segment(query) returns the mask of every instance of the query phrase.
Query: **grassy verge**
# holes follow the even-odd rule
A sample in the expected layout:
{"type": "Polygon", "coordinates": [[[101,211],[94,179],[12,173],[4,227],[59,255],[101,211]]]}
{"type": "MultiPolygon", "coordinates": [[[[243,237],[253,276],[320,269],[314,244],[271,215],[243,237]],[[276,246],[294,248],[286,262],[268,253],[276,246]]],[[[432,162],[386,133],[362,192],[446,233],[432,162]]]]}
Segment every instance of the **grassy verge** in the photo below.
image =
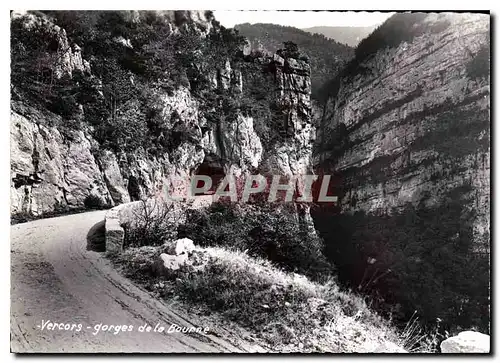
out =
{"type": "Polygon", "coordinates": [[[323,252],[324,244],[317,234],[311,232],[312,226],[298,217],[298,207],[293,204],[240,205],[236,203],[227,203],[219,202],[211,205],[205,209],[189,211],[185,222],[178,227],[178,236],[190,238],[198,245],[202,247],[223,247],[247,252],[249,256],[265,259],[288,271],[303,274],[316,281],[324,281],[330,279],[334,271],[334,266],[327,261],[323,252]]]}
{"type": "Polygon", "coordinates": [[[390,324],[371,311],[362,298],[350,293],[341,291],[333,281],[323,284],[312,281],[302,275],[284,271],[275,267],[267,260],[250,257],[246,253],[214,247],[200,249],[195,253],[199,264],[204,268],[194,268],[188,265],[166,276],[155,276],[154,264],[163,248],[146,246],[128,249],[118,256],[116,262],[121,265],[126,275],[137,281],[166,300],[179,299],[186,305],[194,306],[200,311],[209,314],[214,311],[227,320],[235,322],[253,333],[260,345],[272,351],[284,352],[371,352],[384,342],[398,342],[398,337],[390,324]]]}

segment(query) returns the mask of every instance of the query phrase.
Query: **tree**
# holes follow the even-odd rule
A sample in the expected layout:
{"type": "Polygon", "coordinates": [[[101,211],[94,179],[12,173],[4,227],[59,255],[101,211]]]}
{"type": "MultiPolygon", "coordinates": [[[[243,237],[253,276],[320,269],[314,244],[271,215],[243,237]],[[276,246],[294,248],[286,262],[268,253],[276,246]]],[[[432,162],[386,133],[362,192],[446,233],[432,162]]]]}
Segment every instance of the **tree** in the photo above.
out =
{"type": "Polygon", "coordinates": [[[103,146],[108,147],[116,151],[121,150],[125,150],[129,151],[134,150],[142,146],[147,146],[148,144],[146,137],[148,132],[145,115],[141,109],[140,105],[137,101],[133,100],[128,102],[116,113],[114,117],[107,120],[102,124],[97,127],[97,138],[103,146]]]}
{"type": "Polygon", "coordinates": [[[294,42],[288,41],[283,43],[284,45],[284,52],[285,57],[290,58],[298,58],[300,55],[298,47],[294,42]]]}

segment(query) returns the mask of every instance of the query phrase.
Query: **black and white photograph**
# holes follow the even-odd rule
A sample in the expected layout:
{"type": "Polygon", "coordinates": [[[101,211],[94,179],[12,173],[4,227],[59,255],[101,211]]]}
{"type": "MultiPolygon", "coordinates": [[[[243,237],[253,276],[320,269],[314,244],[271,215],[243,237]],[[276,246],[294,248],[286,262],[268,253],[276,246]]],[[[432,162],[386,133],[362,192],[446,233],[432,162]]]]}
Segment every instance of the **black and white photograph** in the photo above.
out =
{"type": "Polygon", "coordinates": [[[492,354],[491,168],[491,11],[173,10],[164,10],[10,10],[9,156],[10,160],[10,242],[10,349],[10,353],[88,353],[303,354],[492,354]]]}

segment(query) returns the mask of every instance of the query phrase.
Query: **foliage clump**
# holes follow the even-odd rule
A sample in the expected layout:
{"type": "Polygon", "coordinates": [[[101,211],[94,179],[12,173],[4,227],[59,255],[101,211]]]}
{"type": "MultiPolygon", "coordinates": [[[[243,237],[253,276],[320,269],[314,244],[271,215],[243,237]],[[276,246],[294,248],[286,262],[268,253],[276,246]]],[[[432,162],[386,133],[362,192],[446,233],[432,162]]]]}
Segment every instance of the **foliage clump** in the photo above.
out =
{"type": "Polygon", "coordinates": [[[188,214],[186,222],[179,227],[179,236],[191,238],[201,246],[219,246],[248,252],[250,256],[262,257],[270,260],[285,269],[307,275],[314,279],[324,280],[332,275],[333,267],[324,257],[322,240],[314,233],[314,228],[299,219],[296,208],[290,206],[260,205],[247,205],[243,207],[237,204],[219,202],[213,204],[206,210],[193,210],[188,214]]]}
{"type": "Polygon", "coordinates": [[[378,311],[391,315],[395,322],[403,325],[407,323],[415,312],[423,326],[432,327],[440,320],[442,332],[447,329],[451,334],[468,329],[477,329],[483,332],[489,332],[489,258],[486,252],[475,251],[472,222],[475,214],[468,206],[466,195],[471,189],[466,185],[447,192],[438,206],[432,207],[407,205],[403,210],[394,210],[389,214],[377,215],[360,212],[351,215],[343,214],[334,216],[326,210],[313,210],[312,214],[320,234],[325,241],[327,257],[335,264],[340,281],[373,298],[373,305],[378,311]]]}
{"type": "MultiPolygon", "coordinates": [[[[168,126],[161,122],[161,112],[154,104],[158,94],[169,94],[183,87],[203,101],[213,73],[225,66],[226,60],[234,60],[244,40],[233,30],[216,25],[204,38],[200,36],[200,24],[192,23],[183,17],[178,31],[172,31],[171,24],[160,12],[140,12],[137,20],[133,12],[121,11],[45,11],[37,13],[37,21],[27,27],[24,17],[13,18],[11,24],[11,41],[13,98],[31,104],[37,108],[46,109],[62,117],[66,126],[73,129],[88,129],[102,146],[117,151],[132,151],[142,147],[150,152],[157,153],[173,146],[165,141],[173,137],[168,126]],[[61,49],[65,36],[70,45],[78,45],[84,60],[89,61],[91,73],[75,70],[72,75],[67,74],[59,75],[57,71],[61,61],[61,56],[69,49],[61,49]]],[[[208,19],[213,17],[207,12],[208,19]]]]}

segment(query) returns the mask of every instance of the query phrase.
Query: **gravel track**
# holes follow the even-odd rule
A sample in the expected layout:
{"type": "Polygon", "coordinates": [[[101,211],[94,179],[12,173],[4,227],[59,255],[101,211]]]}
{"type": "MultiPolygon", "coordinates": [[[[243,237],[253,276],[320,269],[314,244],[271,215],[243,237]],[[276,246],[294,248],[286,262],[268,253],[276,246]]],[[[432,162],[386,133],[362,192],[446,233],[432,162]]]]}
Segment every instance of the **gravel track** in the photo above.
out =
{"type": "Polygon", "coordinates": [[[222,334],[184,333],[180,332],[166,333],[172,323],[184,327],[191,327],[196,318],[177,311],[120,275],[101,253],[87,250],[87,235],[92,228],[103,221],[106,210],[38,220],[11,226],[11,351],[16,353],[41,352],[187,352],[246,352],[249,348],[248,344],[228,331],[222,334]],[[133,331],[120,331],[117,335],[112,331],[95,333],[94,326],[99,323],[110,325],[133,325],[133,331]],[[73,331],[41,329],[42,323],[48,320],[58,323],[73,324],[82,324],[81,331],[76,326],[73,331]],[[163,332],[139,332],[138,328],[146,323],[153,327],[158,323],[167,329],[163,332]]]}

